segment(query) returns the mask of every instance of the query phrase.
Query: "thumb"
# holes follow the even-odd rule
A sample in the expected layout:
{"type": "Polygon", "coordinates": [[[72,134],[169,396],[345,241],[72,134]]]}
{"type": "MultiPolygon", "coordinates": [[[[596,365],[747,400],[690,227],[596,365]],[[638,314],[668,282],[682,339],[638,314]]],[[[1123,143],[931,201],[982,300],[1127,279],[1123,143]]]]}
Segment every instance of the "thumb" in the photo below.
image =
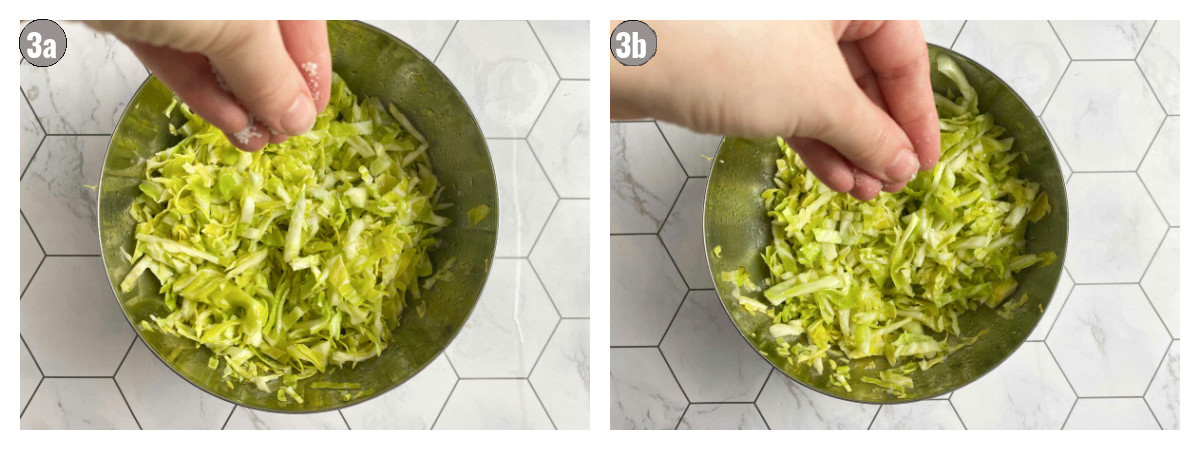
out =
{"type": "Polygon", "coordinates": [[[915,176],[920,166],[913,146],[901,127],[883,110],[878,106],[847,76],[847,80],[824,92],[823,98],[814,103],[818,126],[811,127],[807,136],[829,144],[856,166],[886,183],[907,183],[915,176]]]}

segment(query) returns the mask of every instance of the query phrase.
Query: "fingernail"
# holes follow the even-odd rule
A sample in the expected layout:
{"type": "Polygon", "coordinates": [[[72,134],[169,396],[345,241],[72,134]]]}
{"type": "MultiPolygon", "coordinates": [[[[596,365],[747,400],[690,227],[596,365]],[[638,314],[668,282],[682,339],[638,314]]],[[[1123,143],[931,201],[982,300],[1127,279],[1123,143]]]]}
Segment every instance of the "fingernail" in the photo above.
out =
{"type": "Polygon", "coordinates": [[[895,159],[890,166],[886,169],[885,174],[891,181],[900,182],[906,182],[912,180],[919,168],[919,163],[913,151],[905,150],[901,150],[897,155],[895,159]]]}
{"type": "Polygon", "coordinates": [[[315,121],[316,114],[314,105],[309,97],[304,95],[299,95],[285,113],[281,120],[280,124],[288,135],[297,135],[305,133],[311,129],[315,121]]]}

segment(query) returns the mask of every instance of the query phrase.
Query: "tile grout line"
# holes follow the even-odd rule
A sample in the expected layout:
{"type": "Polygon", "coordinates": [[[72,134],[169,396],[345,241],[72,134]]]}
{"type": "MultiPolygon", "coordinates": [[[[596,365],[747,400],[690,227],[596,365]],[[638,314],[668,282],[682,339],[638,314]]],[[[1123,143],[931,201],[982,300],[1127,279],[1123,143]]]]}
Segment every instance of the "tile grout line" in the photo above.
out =
{"type": "Polygon", "coordinates": [[[965,27],[967,24],[968,20],[964,20],[951,44],[949,48],[953,49],[954,46],[961,35],[965,29],[965,27]]]}
{"type": "Polygon", "coordinates": [[[1065,52],[1068,56],[1069,60],[1072,61],[1076,60],[1071,54],[1069,50],[1061,38],[1054,26],[1051,20],[1046,21],[1050,27],[1057,40],[1061,47],[1065,52]]]}
{"type": "Polygon", "coordinates": [[[456,379],[455,383],[450,392],[446,397],[441,408],[436,416],[434,421],[430,424],[429,428],[430,430],[434,429],[444,411],[448,404],[449,400],[453,395],[462,379],[456,379]]]}
{"type": "MultiPolygon", "coordinates": [[[[1075,64],[1075,60],[1069,60],[1068,65],[1063,70],[1051,93],[1046,100],[1046,104],[1042,108],[1037,114],[1038,119],[1043,117],[1051,102],[1056,94],[1067,73],[1070,71],[1070,67],[1075,64]]],[[[1064,155],[1064,160],[1066,160],[1064,155]]]]}
{"type": "Polygon", "coordinates": [[[116,381],[114,377],[112,380],[118,391],[118,392],[135,422],[139,430],[145,429],[141,425],[125,395],[119,384],[116,381]]]}
{"type": "Polygon", "coordinates": [[[28,171],[37,155],[47,139],[47,135],[43,135],[40,139],[38,144],[34,151],[30,156],[29,161],[22,167],[20,172],[19,181],[23,179],[24,176],[28,171]]]}
{"type": "Polygon", "coordinates": [[[563,77],[561,75],[545,47],[540,37],[532,25],[531,20],[525,20],[525,21],[531,32],[534,36],[539,45],[539,47],[542,51],[543,55],[547,58],[556,76],[561,81],[563,77]]]}
{"type": "Polygon", "coordinates": [[[1144,399],[1146,395],[1148,395],[1150,388],[1154,385],[1154,380],[1165,363],[1170,352],[1170,348],[1174,343],[1174,339],[1167,347],[1162,356],[1159,363],[1156,368],[1148,383],[1146,388],[1143,392],[1142,396],[1144,399]]]}
{"type": "Polygon", "coordinates": [[[456,19],[455,21],[435,56],[433,60],[435,64],[439,60],[441,55],[448,43],[448,42],[460,21],[456,19]]]}
{"type": "Polygon", "coordinates": [[[1166,323],[1161,313],[1158,311],[1156,306],[1150,297],[1146,292],[1143,286],[1139,282],[1138,286],[1139,290],[1153,311],[1170,338],[1175,338],[1170,328],[1166,323]]]}
{"type": "MultiPolygon", "coordinates": [[[[48,256],[44,246],[40,242],[40,240],[37,236],[27,218],[21,209],[20,214],[22,219],[25,223],[31,234],[34,238],[36,244],[37,244],[43,255],[43,258],[48,256]]],[[[32,281],[32,275],[31,278],[32,281]]]]}
{"type": "MultiPolygon", "coordinates": [[[[653,123],[659,134],[667,145],[670,151],[678,166],[683,172],[685,176],[690,178],[690,175],[687,170],[685,166],[677,153],[674,149],[670,141],[666,138],[665,133],[661,128],[661,126],[656,119],[653,123]]],[[[681,189],[682,192],[682,186],[681,189]]]]}
{"type": "Polygon", "coordinates": [[[1165,127],[1166,121],[1170,118],[1165,115],[1156,131],[1156,132],[1148,145],[1139,162],[1137,167],[1133,172],[1139,172],[1142,166],[1148,157],[1149,153],[1153,148],[1155,143],[1157,142],[1162,130],[1165,127]]]}
{"type": "Polygon", "coordinates": [[[679,381],[673,369],[667,360],[661,348],[656,346],[655,349],[659,354],[671,375],[677,386],[683,394],[690,407],[691,402],[690,398],[680,382],[679,381]]]}
{"type": "Polygon", "coordinates": [[[20,413],[19,418],[23,418],[24,414],[32,403],[32,401],[36,396],[42,384],[45,380],[44,375],[38,382],[38,383],[34,390],[31,394],[29,399],[23,406],[20,413]]]}
{"type": "MultiPolygon", "coordinates": [[[[771,377],[777,370],[773,365],[771,370],[765,378],[763,383],[759,391],[756,395],[753,401],[757,408],[757,403],[761,397],[762,394],[765,390],[766,385],[768,384],[771,377]]],[[[765,422],[765,416],[764,419],[765,422]]]]}
{"type": "Polygon", "coordinates": [[[1160,106],[1161,110],[1166,115],[1168,112],[1161,100],[1155,88],[1142,68],[1138,62],[1135,59],[1133,62],[1136,67],[1146,83],[1146,87],[1148,87],[1156,101],[1156,103],[1160,106]]]}
{"type": "MultiPolygon", "coordinates": [[[[969,429],[962,418],[960,413],[957,410],[956,406],[952,400],[953,399],[947,399],[947,400],[956,416],[959,420],[961,425],[962,425],[964,430],[968,430],[969,429]]],[[[952,392],[951,396],[954,394],[952,392]]]]}
{"type": "MultiPolygon", "coordinates": [[[[667,326],[664,330],[663,334],[657,344],[653,345],[656,347],[660,347],[665,340],[666,335],[668,334],[675,321],[687,300],[688,294],[686,291],[681,299],[677,308],[667,326]]],[[[666,359],[663,353],[664,360],[666,359]]]]}
{"type": "Polygon", "coordinates": [[[237,405],[235,404],[231,410],[221,428],[221,430],[225,430],[232,416],[236,411],[237,409],[237,405]]]}
{"type": "Polygon", "coordinates": [[[536,388],[528,378],[524,379],[528,385],[538,401],[543,411],[550,422],[554,430],[558,430],[557,424],[555,422],[553,418],[544,404],[536,388]]]}
{"type": "Polygon", "coordinates": [[[762,414],[761,410],[755,402],[750,403],[752,404],[754,408],[763,422],[764,426],[766,426],[768,430],[770,429],[770,425],[766,422],[765,415],[762,414]]]}
{"type": "MultiPolygon", "coordinates": [[[[37,123],[43,134],[43,137],[48,134],[47,130],[41,120],[24,90],[24,88],[19,86],[20,91],[22,96],[34,117],[36,123],[37,123]]],[[[32,155],[31,158],[32,161],[32,155]]]]}
{"type": "Polygon", "coordinates": [[[1151,28],[1148,31],[1146,37],[1143,41],[1134,57],[1135,62],[1139,58],[1142,52],[1148,43],[1153,34],[1153,32],[1157,25],[1157,19],[1152,24],[1151,28]]]}
{"type": "Polygon", "coordinates": [[[526,140],[528,146],[528,139],[531,135],[533,130],[547,108],[555,93],[561,84],[561,79],[558,79],[553,87],[534,121],[530,125],[529,130],[527,130],[523,138],[526,140]]]}
{"type": "MultiPolygon", "coordinates": [[[[519,258],[524,259],[528,261],[528,258],[536,247],[540,240],[551,218],[556,211],[561,199],[556,198],[555,202],[543,223],[542,223],[537,235],[534,240],[530,245],[529,253],[519,258]]],[[[532,266],[531,262],[529,266],[532,266]]]]}
{"type": "Polygon", "coordinates": [[[1170,228],[1170,222],[1166,215],[1158,204],[1158,202],[1154,195],[1152,194],[1139,173],[1135,173],[1135,175],[1139,181],[1145,191],[1151,199],[1153,204],[1163,220],[1166,225],[1170,228]]]}
{"type": "Polygon", "coordinates": [[[684,418],[692,405],[692,403],[687,404],[685,408],[681,414],[674,428],[672,429],[677,430],[678,430],[682,423],[683,418],[684,418]]]}
{"type": "Polygon", "coordinates": [[[127,348],[127,350],[118,365],[112,376],[114,379],[128,357],[133,347],[139,341],[139,337],[135,329],[135,334],[134,338],[131,343],[127,348]]]}
{"type": "Polygon", "coordinates": [[[1165,231],[1158,244],[1155,250],[1139,278],[1136,283],[1140,286],[1144,279],[1157,256],[1160,251],[1165,244],[1167,237],[1170,233],[1170,228],[1168,227],[1165,231]]]}
{"type": "Polygon", "coordinates": [[[531,125],[529,131],[525,137],[521,138],[525,143],[543,175],[551,186],[556,198],[561,199],[562,195],[558,191],[550,177],[549,172],[545,169],[543,164],[528,139],[531,135],[533,130],[537,127],[544,112],[548,107],[549,103],[553,98],[554,94],[557,90],[557,84],[543,107],[543,109],[535,120],[531,125]]]}
{"type": "Polygon", "coordinates": [[[450,359],[449,355],[445,353],[445,351],[444,350],[441,354],[445,356],[447,361],[450,366],[452,370],[452,371],[455,375],[456,380],[462,378],[460,374],[457,371],[450,359]]]}
{"type": "Polygon", "coordinates": [[[1065,430],[1065,427],[1079,401],[1079,397],[1077,395],[1072,405],[1068,412],[1068,414],[1064,417],[1063,422],[1059,429],[1060,430],[1065,430]]]}
{"type": "Polygon", "coordinates": [[[1047,349],[1060,372],[1060,373],[1068,383],[1068,385],[1071,389],[1075,397],[1078,398],[1079,394],[1072,384],[1070,379],[1065,372],[1058,361],[1053,351],[1047,343],[1043,342],[1043,347],[1047,349]]]}
{"type": "Polygon", "coordinates": [[[560,317],[543,347],[540,351],[538,355],[525,378],[527,379],[532,376],[545,352],[548,349],[550,341],[552,341],[557,331],[560,327],[562,323],[562,319],[560,317]]]}
{"type": "Polygon", "coordinates": [[[866,429],[869,431],[877,419],[882,410],[882,405],[879,405],[879,406],[876,412],[873,416],[866,429]]]}
{"type": "Polygon", "coordinates": [[[1154,411],[1154,408],[1150,405],[1148,400],[1143,396],[1141,398],[1154,419],[1158,425],[1160,430],[1165,430],[1166,428],[1164,427],[1154,411]]]}
{"type": "MultiPolygon", "coordinates": [[[[1063,304],[1059,308],[1046,333],[1045,337],[1039,341],[1044,342],[1049,339],[1050,335],[1053,331],[1059,319],[1062,315],[1062,311],[1073,294],[1074,290],[1078,285],[1073,283],[1072,287],[1068,290],[1067,295],[1063,300],[1063,304]]],[[[1069,273],[1067,277],[1070,277],[1069,273]]],[[[1031,342],[1037,342],[1036,340],[1031,342]]],[[[1048,344],[1046,344],[1048,348],[1048,344]]]]}
{"type": "Polygon", "coordinates": [[[343,413],[343,409],[338,409],[337,411],[339,415],[342,419],[344,424],[346,425],[347,429],[352,431],[352,429],[348,421],[345,417],[343,413]]]}
{"type": "Polygon", "coordinates": [[[563,319],[563,315],[558,308],[554,298],[546,287],[537,270],[532,263],[532,262],[527,259],[529,267],[534,274],[542,290],[547,296],[554,310],[560,321],[563,319]]]}
{"type": "Polygon", "coordinates": [[[28,283],[23,287],[20,294],[19,299],[23,298],[24,295],[32,285],[32,282],[40,270],[40,269],[48,258],[44,254],[36,267],[35,266],[34,272],[30,275],[30,279],[28,283]]]}

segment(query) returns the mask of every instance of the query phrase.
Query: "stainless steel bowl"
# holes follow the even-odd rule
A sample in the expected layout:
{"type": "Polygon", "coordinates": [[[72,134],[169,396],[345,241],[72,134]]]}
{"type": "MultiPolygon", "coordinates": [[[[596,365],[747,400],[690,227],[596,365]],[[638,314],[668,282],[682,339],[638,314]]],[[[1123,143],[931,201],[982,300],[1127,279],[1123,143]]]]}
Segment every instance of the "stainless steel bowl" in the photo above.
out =
{"type": "MultiPolygon", "coordinates": [[[[769,317],[746,312],[731,295],[731,285],[715,281],[717,291],[729,315],[748,343],[784,374],[806,386],[835,398],[870,403],[899,403],[934,397],[959,388],[977,379],[996,367],[1017,349],[1037,325],[1056,288],[1065,258],[1068,227],[1068,210],[1063,176],[1049,138],[1031,109],[1004,81],[979,64],[953,51],[934,45],[928,45],[931,61],[939,54],[948,55],[956,61],[979,94],[980,111],[990,112],[1015,140],[1013,150],[1027,154],[1030,162],[1022,167],[1022,176],[1039,183],[1049,197],[1052,211],[1027,230],[1027,252],[1054,251],[1058,256],[1057,262],[1049,266],[1022,271],[1016,276],[1020,286],[1013,296],[1029,295],[1029,303],[1017,311],[1012,319],[1001,318],[991,308],[981,308],[959,318],[963,335],[974,335],[984,329],[989,330],[976,343],[953,354],[943,363],[913,375],[914,387],[906,398],[897,398],[879,387],[854,380],[851,393],[831,384],[828,376],[818,376],[809,368],[790,365],[773,350],[776,346],[768,331],[769,317]]],[[[759,193],[772,187],[778,150],[774,139],[750,139],[727,137],[722,143],[711,171],[705,198],[704,231],[707,258],[713,279],[720,280],[719,273],[746,267],[753,279],[766,279],[770,272],[759,255],[771,240],[770,229],[759,193]],[[714,258],[712,248],[722,247],[722,258],[714,258]]],[[[850,367],[852,380],[888,367],[883,357],[876,357],[875,369],[868,369],[869,359],[854,361],[850,367]]],[[[954,84],[931,65],[933,88],[942,93],[954,84]]]]}
{"type": "MultiPolygon", "coordinates": [[[[373,398],[403,383],[429,364],[455,337],[472,311],[487,279],[495,249],[499,213],[495,175],[484,137],[466,102],[447,78],[431,62],[407,44],[383,31],[359,22],[328,22],[333,67],[355,94],[380,98],[384,102],[394,102],[429,139],[431,167],[446,190],[443,199],[455,205],[444,212],[454,223],[437,235],[444,242],[430,255],[435,264],[456,257],[452,281],[439,283],[424,298],[427,308],[423,317],[413,308],[406,308],[394,333],[394,340],[380,357],[310,378],[298,386],[305,403],[278,401],[273,393],[263,393],[247,382],[228,385],[219,373],[206,367],[212,352],[189,341],[133,326],[156,355],[187,381],[218,397],[247,407],[278,412],[315,412],[348,406],[373,398]],[[309,389],[308,384],[317,381],[360,383],[364,395],[342,402],[340,391],[309,389]],[[480,204],[489,205],[493,212],[478,225],[468,227],[467,211],[480,204]]],[[[135,223],[128,211],[142,177],[145,159],[179,141],[168,132],[170,120],[163,114],[174,94],[152,75],[131,99],[110,141],[99,188],[98,217],[103,260],[116,296],[131,324],[168,314],[156,280],[147,273],[132,292],[125,293],[116,287],[131,267],[121,254],[133,251],[135,223]]],[[[184,122],[176,115],[176,126],[184,122]]]]}

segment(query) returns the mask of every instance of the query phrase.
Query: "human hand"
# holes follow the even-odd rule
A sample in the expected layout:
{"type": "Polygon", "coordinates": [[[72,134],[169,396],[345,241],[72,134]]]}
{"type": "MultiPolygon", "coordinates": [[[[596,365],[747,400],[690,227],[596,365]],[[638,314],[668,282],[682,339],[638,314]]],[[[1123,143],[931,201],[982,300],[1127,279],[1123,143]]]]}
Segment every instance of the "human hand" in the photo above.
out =
{"type": "Polygon", "coordinates": [[[279,143],[311,129],[317,115],[328,103],[331,81],[331,59],[325,21],[87,21],[89,25],[98,30],[112,33],[129,46],[136,56],[195,112],[224,132],[232,144],[244,151],[257,151],[268,143],[279,143]]]}
{"type": "Polygon", "coordinates": [[[654,117],[708,133],[761,137],[784,136],[811,171],[830,188],[868,201],[881,191],[898,192],[920,171],[935,167],[940,153],[940,136],[930,79],[927,49],[918,23],[909,21],[839,21],[693,22],[651,21],[659,47],[655,57],[641,67],[625,67],[610,58],[612,118],[654,117]]]}

